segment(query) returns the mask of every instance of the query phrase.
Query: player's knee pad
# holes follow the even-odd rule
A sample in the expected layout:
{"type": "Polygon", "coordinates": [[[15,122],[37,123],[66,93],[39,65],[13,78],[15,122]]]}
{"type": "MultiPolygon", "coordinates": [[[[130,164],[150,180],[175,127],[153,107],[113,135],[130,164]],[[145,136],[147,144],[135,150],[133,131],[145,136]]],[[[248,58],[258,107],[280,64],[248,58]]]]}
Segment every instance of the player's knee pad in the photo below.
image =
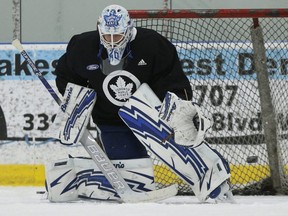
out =
{"type": "MultiPolygon", "coordinates": [[[[75,201],[81,199],[107,200],[114,201],[120,200],[119,196],[109,182],[91,159],[79,158],[68,158],[70,159],[59,160],[51,164],[46,170],[46,178],[48,195],[48,199],[53,202],[60,202],[75,201]]],[[[113,160],[112,162],[117,169],[119,169],[120,173],[132,189],[139,192],[155,190],[153,167],[152,162],[150,158],[140,158],[142,159],[118,160],[113,160]]]]}
{"type": "MultiPolygon", "coordinates": [[[[207,170],[203,176],[196,185],[200,184],[198,185],[201,187],[193,187],[193,190],[200,200],[206,200],[213,191],[214,193],[216,188],[217,189],[223,182],[227,181],[230,177],[230,170],[228,162],[223,157],[217,150],[210,148],[204,141],[202,144],[194,148],[193,148],[198,154],[206,165],[208,169],[207,170]]],[[[215,198],[217,197],[216,193],[215,193],[209,198],[215,198]]]]}
{"type": "Polygon", "coordinates": [[[226,171],[228,172],[226,173],[230,173],[231,172],[228,161],[215,149],[211,149],[218,155],[218,157],[221,159],[226,171]]]}
{"type": "Polygon", "coordinates": [[[69,183],[75,181],[76,175],[75,169],[74,162],[75,161],[70,158],[69,159],[65,159],[52,162],[52,163],[47,166],[46,167],[46,180],[45,185],[46,183],[46,189],[48,193],[48,199],[52,202],[61,202],[74,201],[78,200],[78,196],[77,189],[76,187],[71,187],[70,188],[69,183]]]}

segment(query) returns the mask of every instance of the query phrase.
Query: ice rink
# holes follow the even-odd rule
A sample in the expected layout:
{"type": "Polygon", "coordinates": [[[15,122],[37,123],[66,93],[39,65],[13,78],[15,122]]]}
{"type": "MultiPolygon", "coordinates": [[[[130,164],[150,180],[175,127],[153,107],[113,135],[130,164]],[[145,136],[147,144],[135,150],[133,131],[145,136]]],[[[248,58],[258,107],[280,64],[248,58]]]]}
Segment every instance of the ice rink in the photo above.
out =
{"type": "Polygon", "coordinates": [[[70,203],[50,203],[43,194],[39,194],[36,192],[45,190],[41,187],[1,187],[0,188],[0,216],[62,216],[66,215],[73,216],[107,216],[115,215],[118,216],[189,216],[261,216],[288,216],[288,196],[235,196],[236,204],[230,204],[226,203],[216,204],[210,201],[201,205],[195,197],[183,196],[179,196],[167,199],[167,200],[155,203],[127,204],[96,202],[87,202],[81,201],[70,203]]]}

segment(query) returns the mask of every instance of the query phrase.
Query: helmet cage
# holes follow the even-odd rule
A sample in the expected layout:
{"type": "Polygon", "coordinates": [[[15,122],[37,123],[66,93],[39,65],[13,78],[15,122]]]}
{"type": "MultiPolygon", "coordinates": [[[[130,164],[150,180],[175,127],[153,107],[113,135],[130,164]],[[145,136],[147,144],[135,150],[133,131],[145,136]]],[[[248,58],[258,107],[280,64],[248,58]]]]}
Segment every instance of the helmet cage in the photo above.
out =
{"type": "Polygon", "coordinates": [[[128,11],[124,8],[120,6],[116,5],[110,5],[104,9],[99,19],[98,29],[100,37],[100,41],[102,45],[106,48],[110,62],[110,63],[114,65],[120,62],[125,50],[127,43],[131,40],[132,36],[133,23],[129,16],[128,11]],[[123,36],[119,40],[115,41],[116,36],[123,36]],[[106,39],[105,36],[109,36],[109,40],[106,39]]]}

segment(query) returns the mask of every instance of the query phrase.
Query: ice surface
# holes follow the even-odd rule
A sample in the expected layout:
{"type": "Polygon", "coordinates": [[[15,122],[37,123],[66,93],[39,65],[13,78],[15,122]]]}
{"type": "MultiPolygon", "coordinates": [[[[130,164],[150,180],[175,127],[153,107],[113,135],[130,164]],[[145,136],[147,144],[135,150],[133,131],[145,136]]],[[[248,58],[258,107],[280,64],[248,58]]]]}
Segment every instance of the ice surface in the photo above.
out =
{"type": "Polygon", "coordinates": [[[181,196],[173,197],[161,202],[153,203],[129,204],[108,203],[104,202],[79,201],[71,203],[50,203],[45,197],[45,195],[36,193],[39,191],[44,191],[44,187],[6,187],[2,186],[0,189],[0,216],[68,216],[110,216],[114,215],[119,216],[200,216],[284,216],[288,216],[288,196],[237,196],[235,197],[237,204],[230,204],[226,203],[216,204],[211,201],[202,204],[193,196],[181,196]]]}

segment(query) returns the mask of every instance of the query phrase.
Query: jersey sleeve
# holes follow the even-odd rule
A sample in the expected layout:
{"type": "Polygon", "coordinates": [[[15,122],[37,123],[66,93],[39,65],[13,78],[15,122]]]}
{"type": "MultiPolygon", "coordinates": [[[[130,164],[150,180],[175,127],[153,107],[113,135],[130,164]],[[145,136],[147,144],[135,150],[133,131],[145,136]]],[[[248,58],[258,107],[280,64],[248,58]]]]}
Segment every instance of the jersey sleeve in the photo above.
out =
{"type": "Polygon", "coordinates": [[[55,71],[56,77],[56,85],[58,89],[59,92],[63,95],[68,82],[74,83],[83,86],[87,86],[87,81],[86,79],[82,77],[73,70],[73,65],[74,61],[72,60],[71,56],[75,56],[74,50],[73,48],[77,42],[77,36],[74,36],[70,41],[67,46],[66,52],[59,58],[55,71]]]}
{"type": "Polygon", "coordinates": [[[157,51],[155,54],[154,66],[153,71],[153,77],[151,81],[150,85],[153,90],[161,100],[163,100],[168,90],[174,93],[179,97],[186,100],[192,100],[192,89],[190,83],[183,70],[175,46],[171,43],[165,38],[159,35],[157,43],[157,51]]]}

